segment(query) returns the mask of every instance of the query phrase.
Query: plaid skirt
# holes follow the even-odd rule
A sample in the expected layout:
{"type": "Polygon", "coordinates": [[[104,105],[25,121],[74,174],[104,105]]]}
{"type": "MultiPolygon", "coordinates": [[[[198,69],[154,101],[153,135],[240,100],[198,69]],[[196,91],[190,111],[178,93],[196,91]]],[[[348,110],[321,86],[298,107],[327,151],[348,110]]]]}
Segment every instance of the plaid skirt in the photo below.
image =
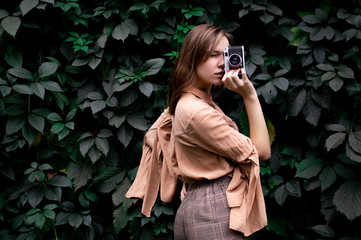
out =
{"type": "Polygon", "coordinates": [[[226,195],[226,190],[231,180],[231,177],[224,177],[214,180],[203,180],[190,185],[187,190],[187,193],[177,212],[174,225],[174,240],[235,240],[246,239],[242,233],[240,232],[229,229],[229,223],[230,209],[227,202],[226,195]]]}

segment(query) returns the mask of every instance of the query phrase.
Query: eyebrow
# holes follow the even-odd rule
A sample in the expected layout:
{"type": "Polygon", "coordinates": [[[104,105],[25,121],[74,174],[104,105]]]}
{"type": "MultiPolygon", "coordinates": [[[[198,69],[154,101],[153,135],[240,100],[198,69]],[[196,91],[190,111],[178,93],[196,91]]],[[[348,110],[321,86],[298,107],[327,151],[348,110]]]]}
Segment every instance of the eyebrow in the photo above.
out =
{"type": "Polygon", "coordinates": [[[224,51],[218,50],[213,50],[212,53],[222,54],[223,52],[224,51]]]}

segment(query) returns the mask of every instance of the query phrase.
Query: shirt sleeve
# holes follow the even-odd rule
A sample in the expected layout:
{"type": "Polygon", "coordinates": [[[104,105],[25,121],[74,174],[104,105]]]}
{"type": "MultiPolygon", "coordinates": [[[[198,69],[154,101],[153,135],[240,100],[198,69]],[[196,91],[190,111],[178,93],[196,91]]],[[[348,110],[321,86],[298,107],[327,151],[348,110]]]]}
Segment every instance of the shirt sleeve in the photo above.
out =
{"type": "Polygon", "coordinates": [[[182,134],[181,138],[187,142],[191,142],[200,147],[206,150],[233,160],[238,163],[247,163],[254,158],[249,157],[256,154],[256,150],[250,138],[241,133],[227,122],[226,117],[223,113],[207,105],[203,105],[194,112],[189,120],[188,126],[185,134],[182,134]]]}

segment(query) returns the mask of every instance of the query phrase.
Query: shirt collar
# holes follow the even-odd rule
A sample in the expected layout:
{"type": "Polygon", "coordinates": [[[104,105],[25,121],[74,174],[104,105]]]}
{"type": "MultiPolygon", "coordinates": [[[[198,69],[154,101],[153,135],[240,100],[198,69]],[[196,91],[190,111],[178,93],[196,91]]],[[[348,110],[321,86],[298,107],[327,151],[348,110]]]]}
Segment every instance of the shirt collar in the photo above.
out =
{"type": "Polygon", "coordinates": [[[184,91],[187,93],[189,93],[193,94],[199,98],[202,99],[208,103],[208,104],[213,105],[212,95],[211,93],[207,93],[199,89],[192,86],[188,88],[184,91]]]}

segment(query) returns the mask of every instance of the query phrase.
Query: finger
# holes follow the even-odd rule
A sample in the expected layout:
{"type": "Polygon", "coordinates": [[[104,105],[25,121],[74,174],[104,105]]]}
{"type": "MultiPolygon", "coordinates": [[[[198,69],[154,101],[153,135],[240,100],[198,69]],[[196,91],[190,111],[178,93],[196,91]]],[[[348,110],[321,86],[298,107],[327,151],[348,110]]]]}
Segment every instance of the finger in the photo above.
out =
{"type": "Polygon", "coordinates": [[[235,81],[233,79],[233,71],[228,71],[230,72],[227,72],[224,76],[222,80],[223,84],[229,89],[232,89],[236,87],[235,81]]]}
{"type": "Polygon", "coordinates": [[[246,72],[244,68],[241,68],[240,71],[241,71],[241,75],[243,80],[247,80],[248,78],[246,72]]]}

